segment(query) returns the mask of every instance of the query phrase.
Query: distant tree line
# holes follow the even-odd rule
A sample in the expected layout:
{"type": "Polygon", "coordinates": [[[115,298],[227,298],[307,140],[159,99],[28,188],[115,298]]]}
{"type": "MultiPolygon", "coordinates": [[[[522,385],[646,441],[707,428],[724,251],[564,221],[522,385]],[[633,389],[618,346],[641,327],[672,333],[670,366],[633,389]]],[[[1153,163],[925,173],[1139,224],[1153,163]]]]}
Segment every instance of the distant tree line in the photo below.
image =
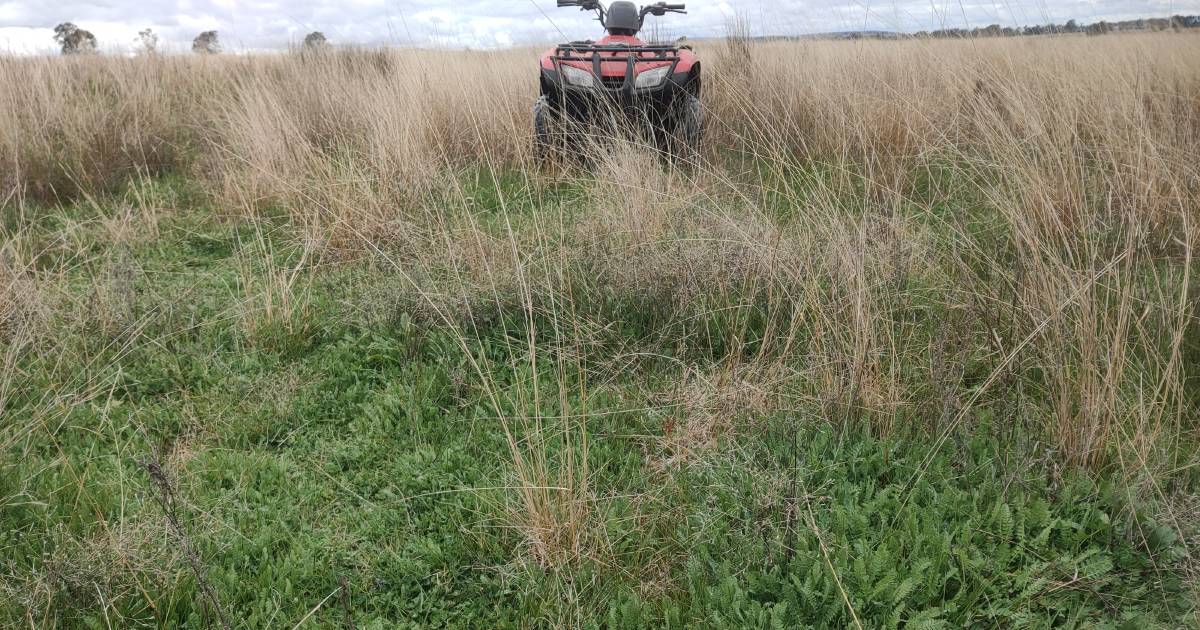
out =
{"type": "MultiPolygon", "coordinates": [[[[71,22],[65,22],[55,26],[53,38],[63,55],[91,54],[98,52],[97,38],[91,32],[83,29],[71,22]]],[[[192,46],[193,53],[205,55],[214,55],[222,52],[218,30],[208,30],[200,33],[193,39],[192,46]]],[[[152,29],[147,28],[139,32],[135,41],[137,53],[141,55],[154,55],[158,53],[159,37],[152,29]]],[[[326,37],[321,31],[315,31],[308,34],[302,42],[305,50],[320,50],[330,46],[326,37]]]]}
{"type": "Polygon", "coordinates": [[[1200,28],[1200,15],[1177,15],[1167,18],[1149,18],[1119,21],[1100,21],[1088,24],[1080,24],[1075,20],[1070,20],[1064,24],[1050,24],[1019,27],[1002,27],[997,24],[971,29],[956,28],[917,32],[912,36],[919,38],[955,38],[1002,37],[1067,33],[1083,33],[1091,35],[1099,35],[1115,32],[1138,32],[1145,31],[1154,32],[1200,28]]]}
{"type": "MultiPolygon", "coordinates": [[[[1168,18],[1148,18],[1119,21],[1100,21],[1082,25],[1072,19],[1063,24],[1052,24],[1017,27],[1002,27],[997,24],[969,29],[961,28],[941,29],[914,33],[910,37],[944,39],[1080,33],[1099,35],[1115,32],[1155,32],[1171,30],[1200,29],[1200,15],[1175,15],[1168,18]]],[[[91,33],[69,21],[55,26],[53,38],[63,55],[89,54],[97,52],[97,38],[91,33]]],[[[192,51],[197,54],[212,55],[222,52],[218,30],[208,30],[198,34],[192,42],[192,51]]],[[[139,54],[157,54],[159,38],[150,28],[139,32],[136,42],[139,54]]],[[[303,50],[322,50],[330,45],[321,31],[313,31],[303,39],[303,50]]],[[[861,32],[845,34],[849,38],[895,38],[909,36],[887,32],[861,32]]]]}

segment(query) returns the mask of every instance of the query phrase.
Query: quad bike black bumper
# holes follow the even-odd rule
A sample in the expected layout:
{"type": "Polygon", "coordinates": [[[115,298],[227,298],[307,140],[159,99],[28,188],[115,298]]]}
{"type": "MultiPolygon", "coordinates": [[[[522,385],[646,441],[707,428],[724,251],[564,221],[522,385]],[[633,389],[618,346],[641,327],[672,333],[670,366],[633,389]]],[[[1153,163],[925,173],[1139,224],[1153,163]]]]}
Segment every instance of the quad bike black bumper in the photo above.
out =
{"type": "Polygon", "coordinates": [[[689,94],[695,95],[698,87],[690,73],[682,72],[669,75],[657,86],[650,88],[635,88],[633,76],[624,77],[621,83],[605,77],[600,86],[582,87],[567,83],[557,70],[542,69],[540,82],[541,93],[555,110],[568,117],[579,120],[618,113],[634,113],[662,120],[670,114],[679,98],[689,94]]]}

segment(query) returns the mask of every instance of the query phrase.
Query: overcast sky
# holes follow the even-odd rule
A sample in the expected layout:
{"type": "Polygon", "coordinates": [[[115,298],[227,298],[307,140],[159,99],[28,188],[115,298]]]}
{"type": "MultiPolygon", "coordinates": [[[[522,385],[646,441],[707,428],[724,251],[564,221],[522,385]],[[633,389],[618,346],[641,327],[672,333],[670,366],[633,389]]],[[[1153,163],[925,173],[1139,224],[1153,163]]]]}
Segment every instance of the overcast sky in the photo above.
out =
{"type": "MultiPolygon", "coordinates": [[[[217,30],[227,51],[283,48],[302,39],[309,31],[321,30],[333,44],[440,45],[458,47],[493,47],[595,36],[599,27],[576,8],[558,8],[553,0],[0,0],[0,51],[27,53],[53,52],[52,27],[69,20],[96,34],[102,48],[114,52],[131,49],[138,31],[148,27],[159,33],[163,49],[188,50],[193,37],[202,30],[217,30]]],[[[701,37],[720,35],[732,16],[742,16],[755,34],[801,34],[864,29],[910,31],[943,27],[1034,24],[1075,19],[1084,22],[1200,13],[1200,0],[686,0],[690,14],[647,19],[674,34],[701,37]]]]}

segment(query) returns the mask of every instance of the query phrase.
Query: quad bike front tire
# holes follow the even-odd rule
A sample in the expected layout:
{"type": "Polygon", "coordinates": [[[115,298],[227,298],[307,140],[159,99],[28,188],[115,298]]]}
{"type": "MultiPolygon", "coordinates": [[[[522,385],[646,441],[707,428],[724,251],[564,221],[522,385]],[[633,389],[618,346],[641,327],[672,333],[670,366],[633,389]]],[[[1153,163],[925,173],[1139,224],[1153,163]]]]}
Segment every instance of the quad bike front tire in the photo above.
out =
{"type": "Polygon", "coordinates": [[[675,104],[673,114],[673,132],[670,137],[668,149],[671,157],[676,163],[695,163],[699,157],[700,147],[704,129],[704,110],[701,102],[695,94],[687,93],[678,99],[675,104]]]}
{"type": "Polygon", "coordinates": [[[532,112],[534,131],[534,157],[539,162],[544,162],[553,158],[560,152],[563,142],[563,136],[560,122],[557,115],[547,97],[543,95],[538,98],[533,105],[532,112]]]}

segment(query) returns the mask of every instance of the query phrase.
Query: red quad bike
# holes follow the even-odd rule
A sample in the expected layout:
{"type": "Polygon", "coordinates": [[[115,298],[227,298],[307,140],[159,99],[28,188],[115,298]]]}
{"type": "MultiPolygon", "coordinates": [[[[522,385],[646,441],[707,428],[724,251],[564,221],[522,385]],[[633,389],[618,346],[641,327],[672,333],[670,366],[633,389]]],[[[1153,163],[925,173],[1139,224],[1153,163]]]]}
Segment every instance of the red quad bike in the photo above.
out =
{"type": "Polygon", "coordinates": [[[646,15],[662,16],[669,12],[686,13],[684,5],[660,2],[639,8],[629,1],[614,1],[606,9],[596,0],[557,0],[558,7],[576,6],[596,12],[608,34],[598,42],[580,41],[562,44],[542,54],[540,60],[540,95],[533,107],[536,154],[543,159],[557,153],[563,153],[588,135],[601,136],[600,130],[616,131],[621,128],[643,132],[660,151],[674,160],[691,160],[697,152],[703,131],[703,111],[699,98],[701,87],[701,65],[689,46],[650,45],[637,38],[646,15]]]}

